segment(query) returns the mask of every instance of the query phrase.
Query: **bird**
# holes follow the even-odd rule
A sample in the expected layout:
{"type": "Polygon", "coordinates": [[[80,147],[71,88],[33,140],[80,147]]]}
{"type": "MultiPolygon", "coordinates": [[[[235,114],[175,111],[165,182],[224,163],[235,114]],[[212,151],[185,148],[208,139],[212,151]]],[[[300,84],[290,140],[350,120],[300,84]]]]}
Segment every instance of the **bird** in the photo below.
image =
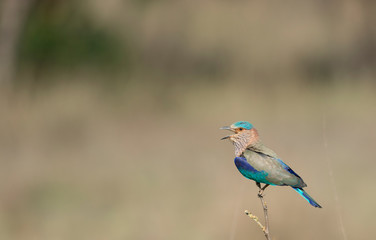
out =
{"type": "Polygon", "coordinates": [[[260,139],[258,132],[253,126],[252,124],[246,121],[238,121],[229,126],[222,127],[219,129],[232,131],[234,134],[223,137],[221,140],[229,139],[235,147],[235,157],[234,161],[237,168],[242,175],[247,178],[255,181],[259,189],[259,196],[262,196],[265,189],[269,186],[290,186],[312,205],[313,207],[322,208],[303,188],[307,186],[301,177],[279,158],[275,152],[264,145],[260,139]],[[261,183],[266,184],[261,188],[261,183]]]}

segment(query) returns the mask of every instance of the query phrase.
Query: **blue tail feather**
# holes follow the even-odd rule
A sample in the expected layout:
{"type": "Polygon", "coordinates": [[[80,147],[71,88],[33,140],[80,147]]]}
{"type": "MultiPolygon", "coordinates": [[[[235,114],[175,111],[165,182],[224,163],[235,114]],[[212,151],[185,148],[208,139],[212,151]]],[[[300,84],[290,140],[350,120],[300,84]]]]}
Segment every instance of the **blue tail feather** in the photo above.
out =
{"type": "Polygon", "coordinates": [[[310,195],[301,188],[294,188],[294,187],[292,188],[296,191],[303,197],[313,206],[318,208],[322,208],[310,195]]]}

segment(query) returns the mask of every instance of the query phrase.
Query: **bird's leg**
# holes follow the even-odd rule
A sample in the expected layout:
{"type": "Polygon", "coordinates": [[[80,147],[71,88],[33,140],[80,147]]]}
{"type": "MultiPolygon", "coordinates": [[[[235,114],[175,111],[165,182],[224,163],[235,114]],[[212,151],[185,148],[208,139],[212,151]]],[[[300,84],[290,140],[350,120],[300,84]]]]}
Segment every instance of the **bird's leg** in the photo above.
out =
{"type": "Polygon", "coordinates": [[[261,183],[257,182],[256,183],[257,187],[258,185],[259,191],[258,196],[261,197],[263,196],[263,193],[265,189],[269,186],[269,184],[265,184],[264,187],[261,187],[261,183]]]}
{"type": "Polygon", "coordinates": [[[263,193],[265,189],[269,186],[269,184],[265,184],[264,187],[260,188],[262,187],[259,188],[259,193],[258,194],[259,196],[263,196],[263,193]]]}

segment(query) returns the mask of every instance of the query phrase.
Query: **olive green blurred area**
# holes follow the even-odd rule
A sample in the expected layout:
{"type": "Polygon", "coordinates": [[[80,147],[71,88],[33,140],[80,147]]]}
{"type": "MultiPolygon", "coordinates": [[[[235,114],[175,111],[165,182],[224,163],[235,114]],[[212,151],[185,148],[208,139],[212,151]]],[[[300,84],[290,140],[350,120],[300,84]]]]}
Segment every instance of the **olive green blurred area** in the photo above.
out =
{"type": "Polygon", "coordinates": [[[1,0],[0,7],[0,239],[28,240],[61,239],[93,240],[144,239],[264,239],[262,231],[243,211],[248,210],[263,219],[262,207],[257,195],[257,185],[240,175],[233,163],[234,151],[230,142],[218,140],[229,133],[218,128],[240,120],[249,121],[257,128],[264,143],[274,151],[309,184],[305,190],[322,205],[323,209],[315,209],[289,187],[269,187],[264,195],[268,204],[272,239],[371,239],[376,233],[374,223],[376,194],[375,190],[376,92],[376,5],[373,1],[241,1],[93,0],[89,1],[1,0]]]}

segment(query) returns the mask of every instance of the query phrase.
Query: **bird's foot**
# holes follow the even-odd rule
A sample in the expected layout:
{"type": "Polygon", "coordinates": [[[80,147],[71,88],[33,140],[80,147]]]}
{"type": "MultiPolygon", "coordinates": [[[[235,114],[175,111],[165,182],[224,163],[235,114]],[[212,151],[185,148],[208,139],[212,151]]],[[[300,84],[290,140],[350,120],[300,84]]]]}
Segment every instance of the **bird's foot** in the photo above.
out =
{"type": "Polygon", "coordinates": [[[265,195],[263,195],[264,190],[260,189],[258,193],[258,197],[261,198],[265,195]]]}
{"type": "Polygon", "coordinates": [[[265,195],[263,195],[264,191],[269,185],[270,184],[265,184],[264,187],[260,187],[262,186],[259,184],[258,185],[259,188],[258,197],[261,198],[265,195]]]}

